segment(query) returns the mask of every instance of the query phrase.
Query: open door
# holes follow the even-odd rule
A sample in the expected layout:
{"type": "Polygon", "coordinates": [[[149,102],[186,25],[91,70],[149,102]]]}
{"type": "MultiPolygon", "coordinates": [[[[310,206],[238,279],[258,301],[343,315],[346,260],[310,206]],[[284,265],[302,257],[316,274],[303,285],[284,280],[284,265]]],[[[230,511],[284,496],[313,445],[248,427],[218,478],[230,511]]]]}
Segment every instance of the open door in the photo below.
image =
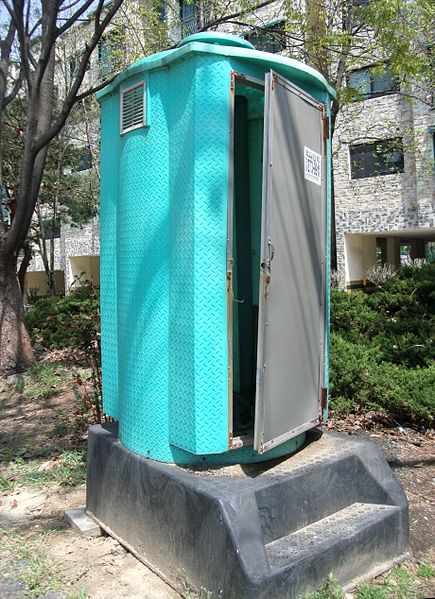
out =
{"type": "Polygon", "coordinates": [[[266,77],[264,125],[264,147],[259,310],[254,440],[254,448],[261,453],[319,424],[324,372],[325,307],[326,195],[326,170],[323,131],[323,105],[291,83],[271,71],[266,77]]]}

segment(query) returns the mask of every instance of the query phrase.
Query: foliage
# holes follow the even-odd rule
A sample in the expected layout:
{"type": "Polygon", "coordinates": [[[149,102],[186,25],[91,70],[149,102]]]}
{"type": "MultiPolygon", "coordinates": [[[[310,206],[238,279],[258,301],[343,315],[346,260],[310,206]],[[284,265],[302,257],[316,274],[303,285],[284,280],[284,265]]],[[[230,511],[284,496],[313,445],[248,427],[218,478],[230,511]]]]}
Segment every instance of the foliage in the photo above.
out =
{"type": "Polygon", "coordinates": [[[331,316],[330,387],[332,402],[331,406],[338,413],[346,413],[360,409],[379,409],[404,422],[432,424],[435,411],[435,264],[427,264],[420,268],[404,267],[399,275],[389,280],[373,294],[365,294],[361,292],[348,293],[334,289],[331,293],[331,316]]]}
{"type": "Polygon", "coordinates": [[[397,271],[392,265],[388,264],[382,265],[374,265],[366,269],[363,276],[375,285],[379,286],[383,284],[391,278],[397,275],[397,271]]]}
{"type": "Polygon", "coordinates": [[[48,464],[51,467],[44,467],[44,464],[36,460],[25,460],[21,457],[17,457],[10,462],[4,474],[1,479],[4,490],[20,485],[28,485],[40,488],[51,483],[56,483],[66,487],[73,487],[83,483],[86,476],[86,453],[77,451],[64,451],[56,461],[48,464]]]}
{"type": "Polygon", "coordinates": [[[365,294],[361,292],[345,293],[335,289],[331,289],[331,326],[333,331],[340,334],[342,338],[353,343],[369,344],[371,350],[380,352],[379,359],[408,367],[423,367],[431,365],[435,359],[435,264],[426,264],[418,268],[407,266],[402,267],[400,275],[389,280],[373,294],[365,294]]]}
{"type": "Polygon", "coordinates": [[[37,301],[27,312],[27,322],[31,338],[47,347],[58,348],[72,347],[81,350],[90,369],[91,391],[89,391],[85,380],[78,373],[75,378],[76,386],[75,393],[82,413],[92,411],[97,422],[101,422],[102,417],[101,400],[102,392],[101,373],[99,299],[98,291],[90,285],[85,285],[77,288],[69,295],[62,298],[58,297],[43,298],[37,301]]]}
{"type": "Polygon", "coordinates": [[[32,340],[42,343],[45,347],[58,348],[72,347],[87,348],[96,337],[99,330],[99,301],[98,292],[90,286],[85,286],[77,289],[65,297],[57,297],[43,298],[35,302],[28,310],[26,316],[27,323],[32,340]]]}
{"type": "Polygon", "coordinates": [[[327,577],[326,583],[323,588],[313,592],[305,594],[301,599],[343,599],[343,592],[333,575],[329,574],[327,577]]]}
{"type": "Polygon", "coordinates": [[[330,389],[332,400],[331,407],[339,413],[344,413],[361,409],[373,409],[385,411],[398,420],[413,423],[423,422],[432,425],[435,411],[435,364],[422,368],[408,368],[384,361],[379,361],[380,354],[366,346],[352,343],[342,339],[340,335],[332,334],[331,339],[330,365],[331,375],[330,389]]]}

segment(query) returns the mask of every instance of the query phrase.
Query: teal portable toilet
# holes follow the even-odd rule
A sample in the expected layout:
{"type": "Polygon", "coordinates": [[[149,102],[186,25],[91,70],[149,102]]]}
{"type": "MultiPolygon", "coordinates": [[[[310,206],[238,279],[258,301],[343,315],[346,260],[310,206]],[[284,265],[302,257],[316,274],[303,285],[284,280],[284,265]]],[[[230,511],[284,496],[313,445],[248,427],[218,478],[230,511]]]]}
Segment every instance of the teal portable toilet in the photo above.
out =
{"type": "Polygon", "coordinates": [[[120,440],[129,450],[160,461],[180,463],[253,461],[288,453],[303,444],[304,432],[320,423],[326,412],[328,294],[330,174],[328,115],[333,91],[317,71],[290,59],[255,51],[249,42],[228,34],[204,33],[187,37],[177,48],[138,61],[100,93],[102,133],[101,150],[101,296],[104,411],[118,420],[120,440]]]}
{"type": "Polygon", "coordinates": [[[104,410],[116,423],[91,428],[88,447],[87,512],[106,530],[160,572],[177,588],[182,578],[211,592],[211,596],[239,599],[292,598],[322,583],[331,570],[343,584],[399,557],[407,548],[406,499],[383,458],[366,444],[309,432],[327,418],[331,161],[329,110],[334,93],[320,73],[294,60],[256,50],[246,40],[222,33],[200,33],[184,39],[178,47],[137,61],[98,94],[101,110],[101,328],[104,410]]]}

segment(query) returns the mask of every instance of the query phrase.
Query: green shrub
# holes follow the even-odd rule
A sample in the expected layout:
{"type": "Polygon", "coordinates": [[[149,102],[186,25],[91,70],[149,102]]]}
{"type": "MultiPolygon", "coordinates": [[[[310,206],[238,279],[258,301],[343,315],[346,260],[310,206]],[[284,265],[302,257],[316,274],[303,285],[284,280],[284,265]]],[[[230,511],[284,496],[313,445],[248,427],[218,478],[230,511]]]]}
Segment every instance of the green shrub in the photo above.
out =
{"type": "Polygon", "coordinates": [[[94,339],[99,330],[99,298],[97,292],[92,287],[83,287],[64,297],[55,297],[39,299],[28,311],[26,317],[29,332],[33,341],[37,341],[50,348],[78,347],[84,340],[83,335],[94,339]]]}
{"type": "Polygon", "coordinates": [[[63,298],[51,298],[38,300],[27,313],[27,323],[32,340],[40,342],[45,346],[51,348],[64,348],[69,347],[82,350],[85,361],[90,369],[90,378],[84,381],[80,376],[76,376],[76,381],[83,394],[83,402],[86,406],[86,410],[91,409],[94,414],[95,421],[100,423],[103,417],[101,402],[102,391],[101,386],[101,363],[99,333],[100,328],[99,305],[99,295],[93,287],[81,287],[69,295],[63,298]],[[87,384],[90,380],[91,390],[87,384]]]}
{"type": "Polygon", "coordinates": [[[435,411],[435,264],[426,264],[421,267],[404,267],[398,276],[388,280],[372,294],[358,292],[348,293],[335,289],[331,289],[331,323],[330,378],[331,406],[338,415],[365,409],[383,410],[398,420],[414,423],[432,424],[435,411]]]}
{"type": "Polygon", "coordinates": [[[331,329],[348,341],[367,345],[380,351],[382,360],[409,367],[428,366],[435,361],[435,264],[426,264],[419,268],[404,266],[398,276],[389,280],[372,294],[360,292],[347,293],[336,289],[331,290],[331,329]]]}
{"type": "Polygon", "coordinates": [[[404,366],[382,361],[379,348],[349,342],[337,334],[332,334],[330,356],[330,381],[331,407],[339,414],[354,412],[360,409],[374,409],[384,411],[401,422],[433,424],[433,416],[435,412],[435,364],[422,368],[418,367],[413,369],[404,366]]]}

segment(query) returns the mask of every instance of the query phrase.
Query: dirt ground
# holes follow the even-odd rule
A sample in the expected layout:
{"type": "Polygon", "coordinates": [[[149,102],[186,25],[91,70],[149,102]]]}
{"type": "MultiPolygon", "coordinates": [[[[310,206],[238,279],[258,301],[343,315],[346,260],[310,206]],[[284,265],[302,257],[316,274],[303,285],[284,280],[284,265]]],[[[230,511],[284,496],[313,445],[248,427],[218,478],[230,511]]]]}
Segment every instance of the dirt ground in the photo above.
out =
{"type": "MultiPolygon", "coordinates": [[[[43,566],[51,568],[51,576],[56,582],[46,591],[35,583],[33,595],[50,599],[105,599],[110,597],[134,599],[175,599],[181,596],[110,537],[83,538],[68,528],[63,519],[65,509],[85,505],[85,482],[69,487],[53,480],[41,486],[22,481],[18,472],[15,484],[9,485],[10,462],[34,464],[37,474],[51,471],[61,458],[62,452],[73,448],[78,452],[85,443],[85,436],[78,433],[77,420],[70,427],[64,418],[76,410],[71,385],[47,398],[23,395],[8,384],[0,383],[0,481],[5,481],[0,496],[0,599],[14,599],[30,597],[22,580],[28,585],[29,558],[24,556],[23,549],[30,543],[39,553],[43,566]]],[[[338,421],[331,420],[327,428],[369,438],[381,449],[404,488],[409,500],[411,539],[414,555],[410,565],[420,562],[435,564],[435,436],[433,431],[417,431],[386,422],[374,414],[363,417],[354,417],[338,421]]],[[[184,597],[193,599],[194,595],[187,588],[184,597]]]]}

